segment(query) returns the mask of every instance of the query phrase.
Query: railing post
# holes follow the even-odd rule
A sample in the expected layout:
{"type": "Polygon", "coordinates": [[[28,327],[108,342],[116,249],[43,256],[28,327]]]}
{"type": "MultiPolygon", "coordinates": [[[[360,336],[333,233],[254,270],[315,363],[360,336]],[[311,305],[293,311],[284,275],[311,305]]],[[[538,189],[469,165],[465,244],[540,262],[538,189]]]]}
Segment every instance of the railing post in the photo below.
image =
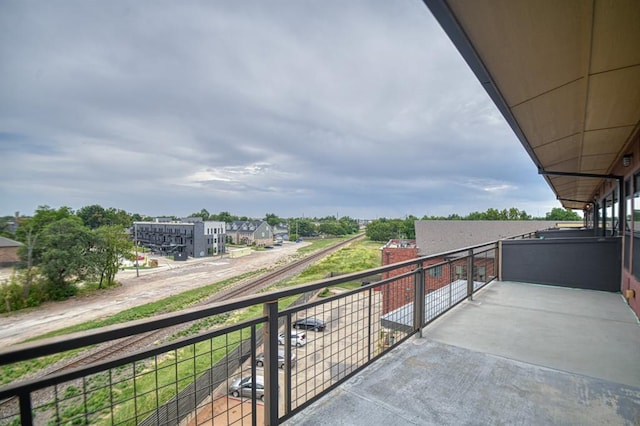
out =
{"type": "Polygon", "coordinates": [[[414,291],[414,329],[417,328],[419,337],[423,338],[422,330],[424,322],[425,310],[425,272],[423,266],[421,265],[415,270],[414,291]]]}
{"type": "Polygon", "coordinates": [[[468,300],[471,301],[473,300],[473,276],[474,258],[473,249],[468,250],[467,269],[467,292],[468,300]]]}
{"type": "Polygon", "coordinates": [[[454,263],[450,260],[448,261],[449,277],[449,286],[448,284],[449,290],[449,301],[448,306],[451,307],[453,302],[452,292],[452,288],[454,280],[455,275],[454,268],[455,267],[454,263]]]}
{"type": "Polygon", "coordinates": [[[502,240],[497,240],[497,245],[495,259],[496,257],[494,266],[497,270],[497,276],[499,281],[502,281],[502,253],[503,247],[502,240]]]}
{"type": "MultiPolygon", "coordinates": [[[[265,402],[264,400],[264,421],[266,426],[278,424],[278,387],[278,343],[277,339],[278,333],[278,305],[277,301],[266,302],[263,306],[263,312],[267,317],[267,322],[263,328],[264,356],[265,402]]],[[[285,351],[285,358],[288,356],[285,351]]]]}
{"type": "Polygon", "coordinates": [[[28,391],[19,395],[19,400],[21,425],[33,426],[32,406],[31,399],[31,395],[28,391]]]}
{"type": "Polygon", "coordinates": [[[368,316],[367,314],[368,322],[368,330],[367,334],[368,338],[367,344],[368,348],[367,356],[367,362],[371,361],[372,356],[371,352],[372,340],[372,335],[373,329],[372,324],[373,320],[372,316],[373,300],[373,289],[369,287],[368,292],[368,316]]]}

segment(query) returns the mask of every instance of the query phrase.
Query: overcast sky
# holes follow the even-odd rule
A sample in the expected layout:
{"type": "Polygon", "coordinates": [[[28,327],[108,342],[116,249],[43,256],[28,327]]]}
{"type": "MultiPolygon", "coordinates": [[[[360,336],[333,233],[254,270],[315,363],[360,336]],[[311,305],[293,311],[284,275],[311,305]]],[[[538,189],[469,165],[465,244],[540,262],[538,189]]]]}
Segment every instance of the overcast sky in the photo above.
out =
{"type": "Polygon", "coordinates": [[[337,215],[364,218],[459,214],[513,206],[538,216],[560,205],[525,151],[425,5],[419,0],[381,1],[117,1],[38,1],[2,0],[0,10],[0,215],[32,214],[39,205],[79,207],[96,204],[142,214],[184,216],[205,208],[213,214],[222,211],[259,218],[270,212],[282,217],[337,215]]]}

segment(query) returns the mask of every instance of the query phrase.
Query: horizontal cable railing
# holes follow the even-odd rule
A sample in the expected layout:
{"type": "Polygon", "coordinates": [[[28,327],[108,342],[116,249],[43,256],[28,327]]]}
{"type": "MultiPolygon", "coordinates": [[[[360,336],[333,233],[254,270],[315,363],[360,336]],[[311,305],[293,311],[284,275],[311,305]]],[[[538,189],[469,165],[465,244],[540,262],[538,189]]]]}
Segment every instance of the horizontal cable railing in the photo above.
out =
{"type": "MultiPolygon", "coordinates": [[[[82,364],[46,376],[13,383],[0,388],[0,425],[61,424],[147,425],[170,424],[199,425],[236,424],[275,424],[290,417],[416,333],[440,315],[465,299],[497,276],[499,258],[498,243],[494,242],[344,275],[271,292],[263,293],[116,326],[4,348],[0,352],[0,364],[8,368],[30,360],[41,361],[46,356],[99,348],[105,344],[133,339],[126,353],[86,365],[82,364]],[[207,331],[188,337],[174,331],[177,326],[219,317],[207,331]],[[134,338],[159,331],[167,332],[150,341],[134,338]],[[363,282],[359,288],[345,290],[339,285],[348,282],[363,282]],[[297,320],[313,318],[322,322],[301,326],[297,320]],[[383,277],[380,281],[368,283],[361,281],[378,274],[383,277]]],[[[73,364],[75,358],[70,357],[63,364],[73,364]]]]}

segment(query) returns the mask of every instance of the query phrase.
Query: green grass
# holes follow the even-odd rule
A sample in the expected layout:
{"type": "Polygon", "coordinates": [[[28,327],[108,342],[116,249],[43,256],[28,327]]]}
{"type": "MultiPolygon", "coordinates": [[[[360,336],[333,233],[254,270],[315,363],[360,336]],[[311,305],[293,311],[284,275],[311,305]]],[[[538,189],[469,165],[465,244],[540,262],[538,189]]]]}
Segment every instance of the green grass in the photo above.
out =
{"type": "Polygon", "coordinates": [[[345,240],[347,238],[327,238],[323,239],[305,240],[312,244],[305,246],[298,249],[298,253],[305,255],[336,244],[345,240]]]}
{"type": "MultiPolygon", "coordinates": [[[[247,273],[213,284],[184,292],[180,294],[159,301],[153,302],[123,311],[103,319],[86,322],[47,333],[28,340],[31,341],[73,333],[146,318],[165,313],[177,311],[188,307],[210,296],[224,287],[259,274],[264,271],[260,270],[247,273]]],[[[34,371],[38,371],[65,358],[76,355],[84,350],[82,349],[76,350],[7,365],[0,367],[0,385],[10,383],[34,371]]]]}
{"type": "Polygon", "coordinates": [[[194,305],[200,301],[211,296],[225,287],[245,279],[261,274],[265,270],[258,270],[250,272],[216,283],[194,289],[157,301],[135,307],[112,315],[103,319],[91,321],[57,330],[37,337],[29,340],[35,340],[63,335],[81,331],[85,331],[106,326],[113,325],[146,318],[161,314],[179,311],[194,305]]]}
{"type": "Polygon", "coordinates": [[[345,274],[360,271],[377,267],[381,265],[380,254],[380,243],[373,243],[368,240],[364,240],[352,244],[337,251],[307,268],[297,277],[291,281],[290,285],[303,283],[323,279],[331,273],[336,274],[345,274]]]}
{"type": "MultiPolygon", "coordinates": [[[[157,364],[136,363],[136,369],[142,371],[134,378],[123,380],[108,391],[96,384],[96,391],[90,391],[86,403],[96,414],[92,422],[110,424],[110,408],[112,401],[117,407],[113,421],[134,424],[146,416],[135,419],[134,414],[151,410],[173,397],[202,373],[210,368],[238,344],[242,338],[246,338],[248,331],[244,330],[185,347],[162,357],[157,364]]],[[[121,323],[186,308],[209,296],[223,287],[261,272],[256,271],[247,274],[207,286],[128,310],[99,321],[92,321],[46,334],[38,338],[50,337],[121,323]]],[[[347,273],[380,266],[379,244],[364,240],[353,244],[336,252],[308,268],[299,276],[274,285],[272,289],[321,279],[329,273],[347,273]]],[[[231,324],[262,315],[262,305],[255,305],[244,309],[201,320],[172,338],[177,338],[194,334],[222,324],[231,324]]],[[[4,384],[70,355],[65,353],[3,367],[1,380],[4,384]]],[[[71,390],[69,399],[65,402],[60,421],[64,422],[85,409],[71,390]]],[[[313,251],[337,243],[337,239],[316,240],[305,249],[313,251]]],[[[296,295],[278,301],[279,309],[284,309],[296,300],[296,295]]],[[[103,383],[109,373],[100,373],[90,377],[90,382],[103,383]]],[[[358,282],[345,285],[359,286],[358,282]]]]}

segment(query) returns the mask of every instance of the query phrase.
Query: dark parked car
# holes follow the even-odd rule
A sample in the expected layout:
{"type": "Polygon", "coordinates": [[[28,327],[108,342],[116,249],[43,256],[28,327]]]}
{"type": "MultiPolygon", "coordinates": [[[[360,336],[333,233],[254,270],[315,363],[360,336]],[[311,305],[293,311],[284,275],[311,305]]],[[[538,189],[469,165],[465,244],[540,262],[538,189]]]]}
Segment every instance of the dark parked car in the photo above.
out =
{"type": "MultiPolygon", "coordinates": [[[[279,368],[285,369],[285,358],[284,351],[280,350],[279,352],[278,350],[278,362],[279,368]]],[[[260,367],[264,366],[264,354],[261,354],[256,357],[256,365],[260,367]]],[[[295,366],[296,362],[296,355],[293,353],[291,353],[290,362],[291,367],[295,366]]]]}
{"type": "Polygon", "coordinates": [[[322,320],[311,317],[307,317],[309,318],[300,319],[293,322],[292,325],[294,328],[303,329],[312,329],[315,331],[323,331],[326,327],[326,323],[322,320]]]}

